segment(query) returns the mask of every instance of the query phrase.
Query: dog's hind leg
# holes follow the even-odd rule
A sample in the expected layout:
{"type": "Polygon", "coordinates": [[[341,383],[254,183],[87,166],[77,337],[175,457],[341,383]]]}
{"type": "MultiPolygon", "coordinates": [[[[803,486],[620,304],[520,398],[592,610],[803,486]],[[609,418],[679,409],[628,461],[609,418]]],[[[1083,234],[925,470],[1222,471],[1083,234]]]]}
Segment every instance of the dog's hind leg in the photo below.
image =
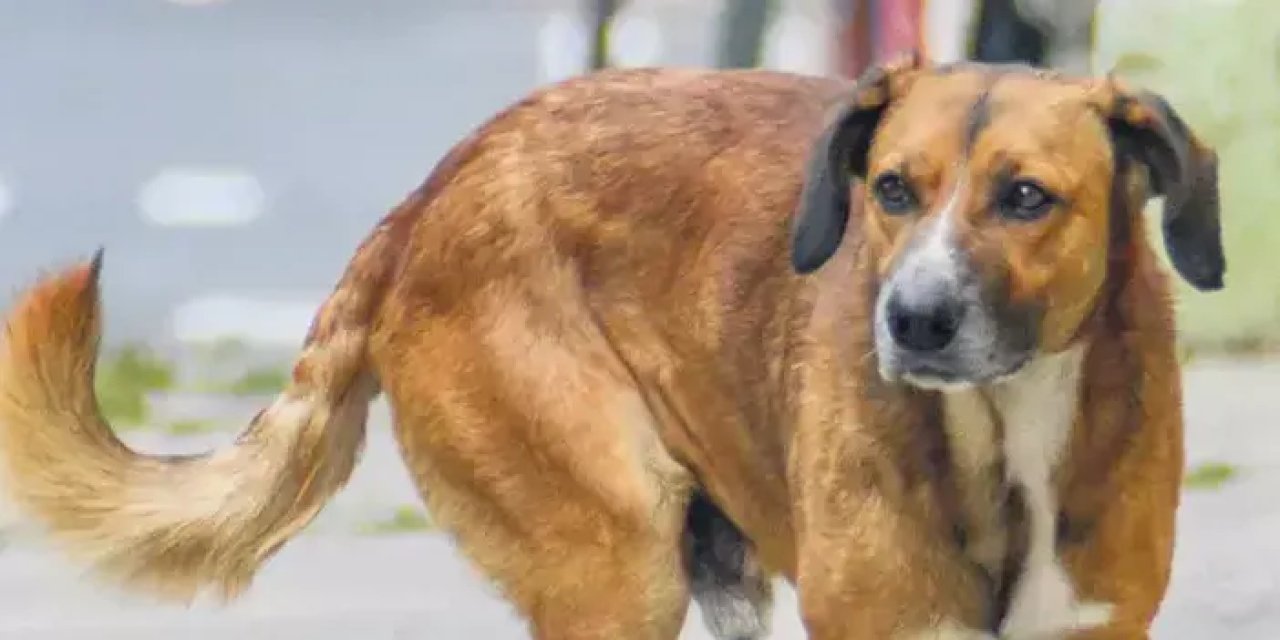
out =
{"type": "Polygon", "coordinates": [[[495,287],[503,295],[477,298],[473,312],[461,320],[433,317],[417,310],[428,306],[406,295],[391,299],[386,312],[404,319],[388,323],[375,347],[403,455],[435,521],[526,620],[534,640],[676,640],[683,625],[689,598],[679,550],[691,481],[688,472],[668,454],[646,401],[590,317],[543,281],[539,290],[495,287]]]}
{"type": "Polygon", "coordinates": [[[683,558],[692,596],[698,604],[707,628],[717,640],[759,640],[768,636],[771,627],[772,605],[772,587],[770,579],[757,562],[751,542],[706,495],[697,492],[688,506],[683,542],[683,558]]]}

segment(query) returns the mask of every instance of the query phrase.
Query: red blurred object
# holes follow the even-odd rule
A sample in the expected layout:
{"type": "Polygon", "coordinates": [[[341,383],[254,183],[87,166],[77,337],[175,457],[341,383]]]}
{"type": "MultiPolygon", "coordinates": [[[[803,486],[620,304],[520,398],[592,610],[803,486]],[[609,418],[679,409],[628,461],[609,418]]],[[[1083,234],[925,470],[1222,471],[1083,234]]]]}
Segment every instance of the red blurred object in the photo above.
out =
{"type": "Polygon", "coordinates": [[[876,62],[889,59],[898,54],[921,48],[923,31],[922,18],[922,0],[874,0],[873,38],[876,62]]]}
{"type": "Polygon", "coordinates": [[[870,65],[873,51],[870,24],[870,3],[875,0],[833,0],[837,23],[835,65],[838,74],[848,77],[857,77],[870,65]]]}
{"type": "Polygon", "coordinates": [[[881,62],[899,53],[915,49],[923,50],[923,0],[834,0],[838,25],[836,39],[836,69],[839,74],[849,77],[857,77],[871,64],[881,62]]]}

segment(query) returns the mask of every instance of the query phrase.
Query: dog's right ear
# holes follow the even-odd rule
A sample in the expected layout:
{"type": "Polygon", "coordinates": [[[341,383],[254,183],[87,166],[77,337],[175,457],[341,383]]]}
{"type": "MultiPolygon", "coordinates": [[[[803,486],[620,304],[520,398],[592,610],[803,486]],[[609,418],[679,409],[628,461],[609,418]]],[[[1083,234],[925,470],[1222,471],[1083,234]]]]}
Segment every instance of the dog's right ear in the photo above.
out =
{"type": "Polygon", "coordinates": [[[850,212],[850,183],[853,178],[866,178],[867,156],[876,129],[885,110],[892,101],[904,94],[913,78],[926,62],[918,53],[912,52],[883,65],[870,68],[857,82],[851,97],[840,109],[832,121],[814,143],[805,169],[804,184],[794,222],[791,253],[792,265],[798,273],[807,274],[818,269],[830,259],[842,242],[850,212]]]}

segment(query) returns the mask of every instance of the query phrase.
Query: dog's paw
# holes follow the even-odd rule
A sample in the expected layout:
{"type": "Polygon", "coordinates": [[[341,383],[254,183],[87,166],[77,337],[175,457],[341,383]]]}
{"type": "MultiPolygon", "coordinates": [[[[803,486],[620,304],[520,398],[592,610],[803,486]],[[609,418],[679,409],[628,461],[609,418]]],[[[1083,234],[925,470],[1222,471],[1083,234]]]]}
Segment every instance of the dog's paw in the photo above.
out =
{"type": "Polygon", "coordinates": [[[1082,603],[1077,600],[1068,578],[1060,566],[1053,564],[1025,575],[1015,593],[1012,606],[1000,628],[1000,640],[1060,640],[1073,632],[1087,630],[1106,625],[1112,615],[1112,606],[1105,603],[1082,603]]]}

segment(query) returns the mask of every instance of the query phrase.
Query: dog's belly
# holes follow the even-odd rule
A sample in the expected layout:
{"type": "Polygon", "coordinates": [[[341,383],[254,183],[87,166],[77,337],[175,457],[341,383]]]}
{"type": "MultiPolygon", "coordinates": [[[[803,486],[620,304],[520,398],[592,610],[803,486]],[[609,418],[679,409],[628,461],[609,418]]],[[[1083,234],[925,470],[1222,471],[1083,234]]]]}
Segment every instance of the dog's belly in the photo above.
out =
{"type": "Polygon", "coordinates": [[[658,421],[660,438],[673,456],[687,465],[713,502],[724,511],[752,542],[753,550],[767,573],[793,577],[796,551],[791,516],[790,496],[785,476],[784,458],[775,445],[778,440],[759,433],[751,426],[755,421],[742,407],[744,403],[726,390],[735,385],[709,385],[707,381],[716,379],[712,373],[702,373],[690,370],[659,385],[645,385],[646,395],[658,421]]]}

